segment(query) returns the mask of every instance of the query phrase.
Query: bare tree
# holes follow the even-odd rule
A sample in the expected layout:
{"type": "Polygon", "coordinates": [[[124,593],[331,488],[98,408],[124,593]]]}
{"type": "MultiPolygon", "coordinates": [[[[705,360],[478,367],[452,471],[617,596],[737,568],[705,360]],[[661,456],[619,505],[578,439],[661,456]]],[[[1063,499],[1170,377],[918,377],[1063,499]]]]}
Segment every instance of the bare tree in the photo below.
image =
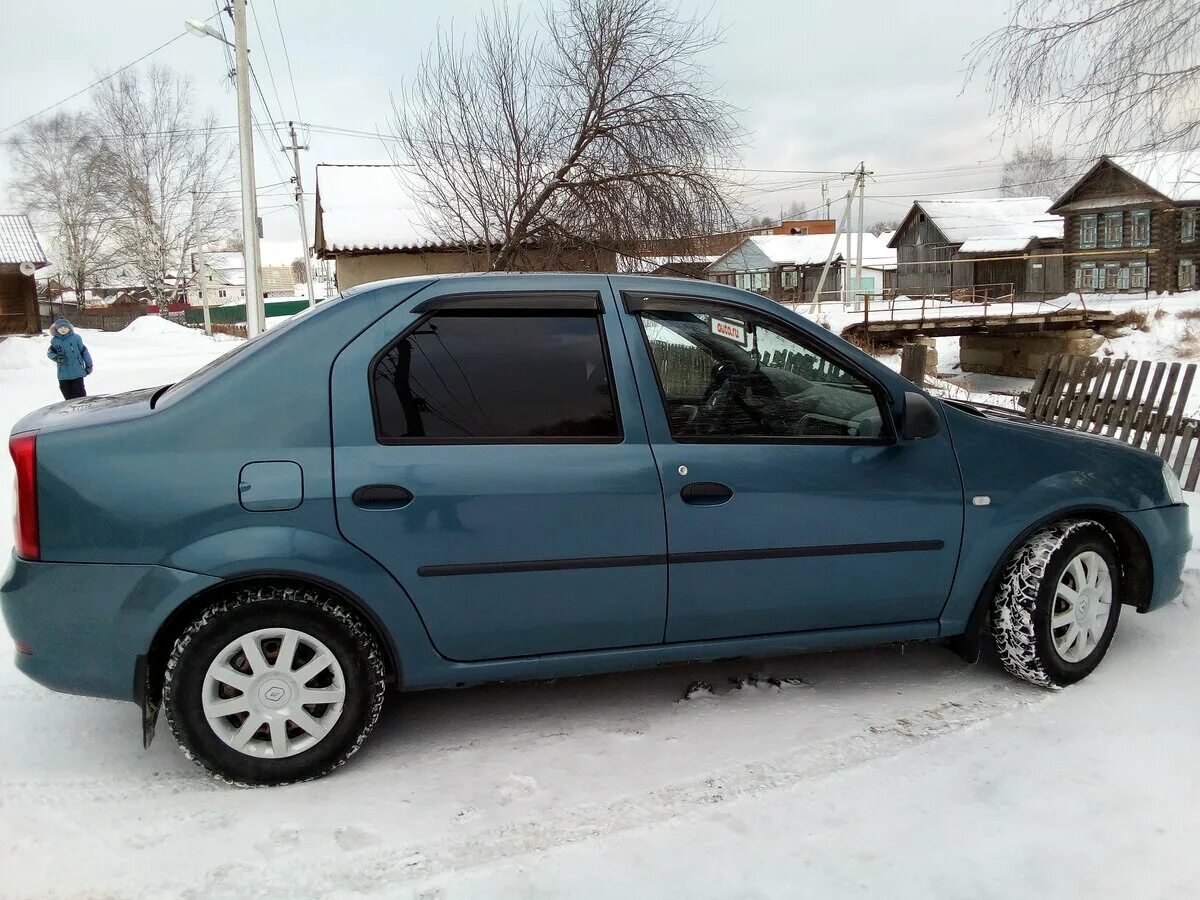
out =
{"type": "Polygon", "coordinates": [[[1070,187],[1080,172],[1080,166],[1076,161],[1057,154],[1048,143],[1033,143],[1027,147],[1017,148],[1012,155],[1005,158],[1000,185],[1001,194],[1006,197],[1026,197],[1045,196],[1058,197],[1070,187]]]}
{"type": "Polygon", "coordinates": [[[892,220],[877,220],[867,231],[877,237],[886,232],[896,231],[902,224],[900,220],[890,219],[892,220]]]}
{"type": "Polygon", "coordinates": [[[1095,153],[1118,149],[1124,151],[1150,150],[1175,144],[1195,147],[1200,134],[1200,4],[1192,0],[1011,0],[1008,24],[985,37],[969,53],[968,77],[985,76],[993,97],[993,111],[1000,113],[1007,131],[1051,129],[1063,143],[1095,153]]]}
{"type": "Polygon", "coordinates": [[[75,291],[77,300],[82,306],[85,290],[104,272],[112,267],[111,238],[115,224],[103,198],[100,158],[105,149],[103,142],[96,138],[94,124],[88,115],[61,113],[32,121],[13,142],[11,160],[15,174],[12,184],[13,195],[31,214],[35,222],[51,235],[51,254],[59,281],[75,291]]]}
{"type": "Polygon", "coordinates": [[[96,120],[102,133],[122,136],[108,141],[101,159],[104,194],[113,211],[113,239],[118,257],[145,285],[164,314],[171,300],[186,287],[191,275],[190,257],[199,243],[228,235],[232,214],[228,193],[221,192],[233,149],[218,135],[212,113],[195,120],[189,80],[157,65],[144,76],[130,70],[101,84],[94,98],[96,120]]]}
{"type": "Polygon", "coordinates": [[[719,40],[699,19],[682,19],[666,0],[564,0],[546,9],[541,31],[503,7],[479,18],[472,48],[443,32],[394,106],[393,131],[400,145],[396,160],[414,194],[431,212],[430,230],[479,249],[491,269],[509,269],[525,264],[524,250],[536,243],[550,266],[581,248],[611,249],[639,239],[686,236],[728,226],[732,222],[722,166],[734,155],[739,137],[731,107],[717,98],[699,58],[719,40]]]}

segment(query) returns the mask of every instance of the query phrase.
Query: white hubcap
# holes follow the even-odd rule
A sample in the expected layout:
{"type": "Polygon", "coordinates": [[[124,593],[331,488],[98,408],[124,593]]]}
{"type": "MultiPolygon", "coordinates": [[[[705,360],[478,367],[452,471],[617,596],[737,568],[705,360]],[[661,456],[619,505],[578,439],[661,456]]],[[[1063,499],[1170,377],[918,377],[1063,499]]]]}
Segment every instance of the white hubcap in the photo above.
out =
{"type": "Polygon", "coordinates": [[[1099,643],[1109,622],[1113,607],[1113,594],[1111,576],[1108,565],[1100,555],[1092,551],[1085,551],[1072,559],[1065,568],[1057,586],[1051,621],[1051,631],[1056,652],[1065,662],[1076,663],[1087,657],[1099,643]]]}
{"type": "Polygon", "coordinates": [[[308,750],[324,738],[341,715],[345,696],[345,683],[342,669],[331,651],[318,639],[294,629],[275,628],[253,631],[231,642],[216,656],[206,672],[202,695],[203,712],[211,728],[226,744],[244,754],[262,758],[284,758],[308,750]]]}

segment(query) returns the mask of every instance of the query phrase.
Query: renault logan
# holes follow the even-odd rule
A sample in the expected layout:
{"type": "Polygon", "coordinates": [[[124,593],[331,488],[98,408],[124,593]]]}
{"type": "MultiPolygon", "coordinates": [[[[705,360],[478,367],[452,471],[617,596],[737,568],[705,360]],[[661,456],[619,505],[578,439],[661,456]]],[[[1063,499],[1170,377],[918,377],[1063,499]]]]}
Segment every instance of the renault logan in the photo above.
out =
{"type": "Polygon", "coordinates": [[[19,669],[52,689],[140,703],[147,742],[161,707],[184,752],[213,773],[238,783],[279,784],[323,775],[352,757],[376,723],[388,686],[404,691],[885,642],[946,639],[972,661],[989,635],[1009,672],[1038,685],[1063,686],[1088,675],[1106,654],[1124,605],[1145,613],[1175,596],[1190,539],[1178,481],[1157,457],[1111,441],[995,417],[933,398],[828,331],[763,297],[712,283],[629,276],[539,274],[414,278],[361,286],[241,346],[175,385],[53,405],[18,421],[9,441],[17,472],[16,546],[0,594],[19,669]]]}

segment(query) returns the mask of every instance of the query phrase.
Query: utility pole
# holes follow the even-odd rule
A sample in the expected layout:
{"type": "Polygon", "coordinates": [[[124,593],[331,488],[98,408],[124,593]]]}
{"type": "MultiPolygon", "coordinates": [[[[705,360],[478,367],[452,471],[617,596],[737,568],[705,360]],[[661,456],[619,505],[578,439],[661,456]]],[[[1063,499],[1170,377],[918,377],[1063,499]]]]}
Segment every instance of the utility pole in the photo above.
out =
{"type": "Polygon", "coordinates": [[[836,254],[841,235],[850,222],[853,196],[853,188],[846,194],[846,208],[835,232],[834,238],[818,281],[814,297],[812,311],[816,312],[819,308],[822,290],[834,256],[836,254]]]}
{"type": "Polygon", "coordinates": [[[247,338],[253,338],[265,330],[265,312],[262,298],[258,225],[251,111],[251,92],[247,31],[246,0],[232,0],[234,24],[240,165],[246,298],[247,338]]]}
{"type": "Polygon", "coordinates": [[[856,291],[863,296],[864,304],[869,303],[862,291],[863,245],[863,233],[865,229],[864,209],[865,178],[866,174],[865,162],[860,162],[858,178],[859,204],[858,208],[859,222],[859,227],[857,235],[857,259],[855,281],[856,291]]]}
{"type": "Polygon", "coordinates": [[[825,218],[829,220],[831,213],[831,202],[829,196],[828,183],[823,181],[821,184],[821,194],[822,198],[821,202],[824,207],[825,218]]]}
{"type": "Polygon", "coordinates": [[[297,144],[296,132],[294,122],[289,121],[289,130],[291,141],[290,149],[293,155],[294,167],[295,198],[298,205],[305,275],[307,284],[307,291],[308,305],[311,309],[315,304],[315,299],[307,230],[305,206],[303,196],[299,150],[303,149],[308,150],[307,145],[302,147],[297,144]]]}
{"type": "Polygon", "coordinates": [[[209,336],[213,335],[208,297],[205,288],[206,277],[204,271],[205,263],[203,238],[200,233],[199,219],[198,192],[193,189],[192,193],[193,205],[193,229],[195,237],[196,247],[195,255],[196,261],[195,267],[198,279],[201,302],[203,310],[204,333],[209,336]]]}

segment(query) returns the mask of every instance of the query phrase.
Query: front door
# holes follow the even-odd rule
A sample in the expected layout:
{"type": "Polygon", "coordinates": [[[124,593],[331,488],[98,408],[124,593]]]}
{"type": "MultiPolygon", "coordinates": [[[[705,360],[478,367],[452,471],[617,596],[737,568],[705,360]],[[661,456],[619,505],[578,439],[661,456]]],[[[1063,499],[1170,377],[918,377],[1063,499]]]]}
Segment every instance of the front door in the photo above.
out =
{"type": "Polygon", "coordinates": [[[948,434],[907,444],[896,440],[882,385],[800,326],[761,312],[699,300],[627,294],[625,323],[646,408],[648,429],[664,486],[668,537],[669,583],[668,642],[936,620],[951,588],[960,542],[963,512],[961,482],[948,434]]]}
{"type": "Polygon", "coordinates": [[[595,278],[595,292],[556,293],[546,277],[537,280],[538,293],[523,290],[524,277],[473,279],[467,296],[462,281],[439,281],[375,323],[340,354],[333,369],[334,467],[337,518],[343,535],[388,568],[413,599],[437,650],[452,660],[477,660],[661,643],[665,624],[666,588],[665,542],[661,491],[629,367],[628,354],[605,278],[595,278]],[[504,295],[481,293],[501,284],[504,295]]]}

